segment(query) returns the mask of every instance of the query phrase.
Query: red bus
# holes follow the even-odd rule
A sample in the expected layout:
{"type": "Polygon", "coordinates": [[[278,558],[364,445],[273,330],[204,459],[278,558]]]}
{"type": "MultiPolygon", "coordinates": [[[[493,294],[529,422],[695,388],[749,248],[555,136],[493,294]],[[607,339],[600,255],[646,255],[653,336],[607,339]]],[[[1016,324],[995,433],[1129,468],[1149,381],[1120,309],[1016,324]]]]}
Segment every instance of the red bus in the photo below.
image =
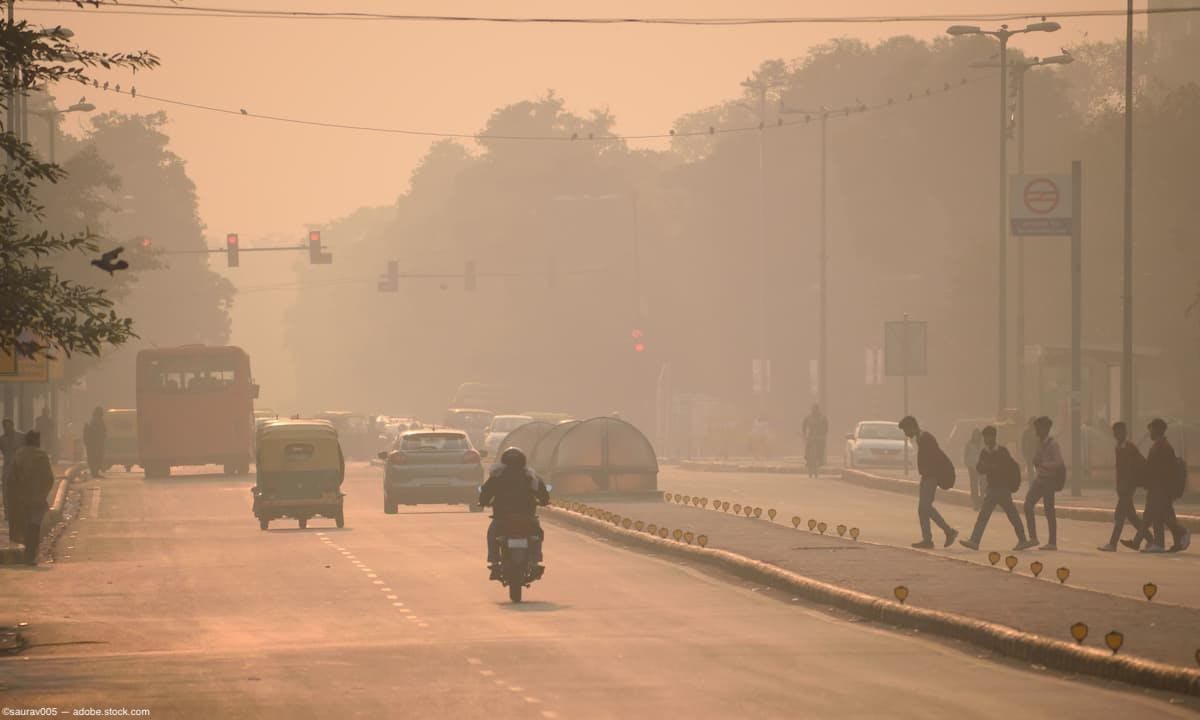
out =
{"type": "Polygon", "coordinates": [[[238,347],[191,345],[182,347],[143,350],[138,353],[136,363],[136,387],[139,457],[147,478],[168,476],[173,466],[222,465],[226,474],[247,474],[253,454],[254,423],[253,402],[258,395],[258,387],[251,378],[248,354],[238,347]]]}

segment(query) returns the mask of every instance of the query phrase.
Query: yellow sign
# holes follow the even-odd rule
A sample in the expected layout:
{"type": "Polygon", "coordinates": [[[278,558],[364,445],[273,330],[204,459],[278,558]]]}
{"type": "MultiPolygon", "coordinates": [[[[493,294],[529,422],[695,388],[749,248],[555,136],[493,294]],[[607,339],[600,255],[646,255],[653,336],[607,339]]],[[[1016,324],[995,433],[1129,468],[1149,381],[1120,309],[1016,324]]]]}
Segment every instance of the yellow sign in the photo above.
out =
{"type": "Polygon", "coordinates": [[[1156,594],[1158,589],[1156,583],[1149,582],[1143,585],[1143,592],[1148,601],[1152,601],[1156,594]]]}
{"type": "Polygon", "coordinates": [[[62,378],[64,366],[63,352],[50,350],[48,355],[44,352],[40,352],[31,357],[20,354],[13,349],[9,350],[0,350],[0,383],[46,383],[62,378]]]}
{"type": "Polygon", "coordinates": [[[634,522],[634,528],[639,532],[643,531],[645,524],[641,520],[634,522]]]}
{"type": "Polygon", "coordinates": [[[659,537],[663,539],[667,538],[669,533],[667,528],[660,528],[659,533],[659,537]]]}
{"type": "Polygon", "coordinates": [[[810,532],[814,530],[817,525],[817,520],[810,518],[807,523],[808,528],[810,532]]]}
{"type": "Polygon", "coordinates": [[[849,530],[850,536],[851,534],[852,539],[857,540],[860,534],[859,528],[855,527],[849,530]]]}
{"type": "Polygon", "coordinates": [[[791,520],[794,528],[798,528],[803,519],[799,516],[793,516],[791,520]]]}
{"type": "Polygon", "coordinates": [[[677,541],[681,540],[683,536],[683,531],[680,529],[675,529],[672,533],[672,537],[677,541]]]}
{"type": "Polygon", "coordinates": [[[763,511],[761,507],[754,507],[753,514],[756,519],[761,518],[763,511]]]}
{"type": "Polygon", "coordinates": [[[701,498],[700,503],[701,507],[706,509],[708,504],[708,499],[706,498],[701,498]]]}
{"type": "Polygon", "coordinates": [[[735,514],[741,514],[742,508],[741,504],[736,504],[733,506],[733,510],[735,514]]]}
{"type": "Polygon", "coordinates": [[[668,492],[664,492],[664,500],[667,502],[671,502],[672,498],[672,494],[668,492]]]}
{"type": "Polygon", "coordinates": [[[679,494],[677,492],[674,496],[674,500],[677,504],[681,501],[681,497],[683,497],[679,494]]]}
{"type": "MultiPolygon", "coordinates": [[[[707,546],[708,542],[708,537],[705,535],[700,535],[696,538],[697,542],[702,548],[707,546]]],[[[1200,651],[1198,651],[1198,662],[1200,662],[1200,651]]]]}
{"type": "Polygon", "coordinates": [[[1042,562],[1038,561],[1033,561],[1030,566],[1031,571],[1035,577],[1039,577],[1044,567],[1042,562]]]}
{"type": "Polygon", "coordinates": [[[1061,583],[1065,583],[1065,581],[1069,578],[1070,574],[1070,570],[1065,567],[1061,567],[1057,569],[1056,574],[1061,583]]]}
{"type": "Polygon", "coordinates": [[[748,518],[753,514],[754,510],[752,507],[747,505],[748,506],[744,506],[743,511],[744,515],[748,518]]]}
{"type": "Polygon", "coordinates": [[[1010,555],[1005,558],[1005,563],[1010,572],[1015,568],[1018,563],[1018,558],[1014,555],[1010,555]]]}
{"type": "Polygon", "coordinates": [[[825,522],[820,522],[817,526],[818,531],[823,535],[826,531],[828,526],[825,522]]]}
{"type": "Polygon", "coordinates": [[[691,496],[688,495],[684,495],[682,499],[683,504],[687,505],[692,503],[691,502],[691,496]]]}
{"type": "Polygon", "coordinates": [[[839,524],[836,528],[837,532],[839,536],[844,536],[847,530],[847,526],[843,524],[839,524]]]}
{"type": "Polygon", "coordinates": [[[722,503],[722,507],[723,511],[728,512],[730,508],[730,502],[726,501],[722,503]]]}
{"type": "Polygon", "coordinates": [[[999,562],[1001,558],[1001,554],[996,551],[992,551],[988,553],[988,558],[991,564],[994,566],[999,562]]]}
{"type": "Polygon", "coordinates": [[[1075,622],[1070,628],[1070,632],[1073,638],[1081,645],[1088,635],[1089,630],[1088,625],[1082,622],[1075,622]]]}
{"type": "Polygon", "coordinates": [[[1113,630],[1105,635],[1105,643],[1112,651],[1114,655],[1120,650],[1123,645],[1124,639],[1123,633],[1113,630]]]}
{"type": "Polygon", "coordinates": [[[894,588],[894,594],[901,604],[905,603],[906,600],[909,595],[909,589],[905,586],[901,585],[894,588]]]}
{"type": "Polygon", "coordinates": [[[689,545],[693,542],[694,535],[690,530],[683,535],[684,539],[689,545]]]}
{"type": "Polygon", "coordinates": [[[632,521],[628,518],[624,518],[621,523],[623,528],[629,530],[632,525],[632,521]]]}
{"type": "Polygon", "coordinates": [[[772,508],[767,510],[767,514],[769,519],[772,523],[777,515],[777,511],[772,508]]]}

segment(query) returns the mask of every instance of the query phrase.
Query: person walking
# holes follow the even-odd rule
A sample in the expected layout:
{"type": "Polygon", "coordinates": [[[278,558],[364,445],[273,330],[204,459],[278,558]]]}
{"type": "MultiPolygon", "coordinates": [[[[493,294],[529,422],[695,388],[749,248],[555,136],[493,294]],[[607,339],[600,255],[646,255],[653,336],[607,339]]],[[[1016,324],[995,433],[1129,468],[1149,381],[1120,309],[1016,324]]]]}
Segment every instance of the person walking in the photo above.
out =
{"type": "Polygon", "coordinates": [[[1013,551],[1021,551],[1036,546],[1036,542],[1027,539],[1020,515],[1012,499],[1021,482],[1021,466],[1011,455],[1006,447],[997,444],[997,428],[989,425],[982,430],[981,437],[984,446],[979,455],[975,470],[986,480],[986,489],[975,526],[969,539],[959,541],[962,546],[978,551],[986,527],[992,513],[997,506],[1003,509],[1014,529],[1018,542],[1013,551]]]}
{"type": "Polygon", "coordinates": [[[1142,475],[1145,470],[1145,460],[1137,446],[1128,440],[1128,428],[1126,422],[1118,421],[1111,426],[1115,442],[1115,476],[1118,501],[1115,509],[1113,530],[1108,543],[1097,548],[1104,552],[1116,552],[1125,525],[1127,520],[1140,535],[1145,526],[1137,513],[1133,497],[1137,488],[1142,482],[1142,475]]]}
{"type": "Polygon", "coordinates": [[[1147,455],[1144,474],[1147,491],[1146,507],[1143,516],[1144,526],[1131,543],[1125,544],[1132,549],[1138,549],[1142,541],[1148,538],[1150,542],[1142,552],[1153,553],[1168,552],[1165,546],[1165,529],[1170,529],[1174,543],[1169,552],[1181,552],[1190,546],[1191,532],[1178,522],[1173,505],[1174,499],[1182,493],[1179,461],[1166,437],[1167,423],[1160,418],[1155,418],[1148,425],[1152,445],[1147,455]]]}
{"type": "Polygon", "coordinates": [[[53,462],[56,455],[57,441],[55,424],[53,420],[50,416],[48,408],[43,408],[42,412],[38,416],[35,421],[33,429],[40,433],[42,447],[53,462]]]}
{"type": "Polygon", "coordinates": [[[0,433],[0,454],[3,460],[3,469],[0,473],[0,500],[5,518],[9,518],[9,535],[12,542],[19,542],[20,529],[13,526],[10,518],[12,513],[9,494],[11,486],[10,478],[14,467],[16,453],[23,441],[21,435],[15,431],[13,420],[5,417],[2,422],[2,433],[0,433]]]}
{"type": "Polygon", "coordinates": [[[1036,476],[1033,461],[1037,451],[1038,445],[1038,440],[1035,428],[1036,417],[1031,416],[1022,432],[1020,439],[1020,450],[1024,466],[1026,476],[1032,481],[1036,476]]]}
{"type": "Polygon", "coordinates": [[[918,472],[920,476],[919,489],[918,516],[923,540],[912,544],[913,548],[928,549],[935,547],[932,540],[931,521],[945,533],[944,547],[950,547],[960,533],[948,524],[933,505],[937,488],[950,489],[954,482],[954,468],[952,462],[938,444],[935,437],[931,433],[921,430],[917,421],[913,416],[906,416],[899,423],[899,427],[909,439],[916,439],[918,472]]]}
{"type": "Polygon", "coordinates": [[[977,468],[984,445],[984,439],[979,429],[975,428],[972,432],[964,448],[964,465],[968,472],[970,487],[970,494],[973,508],[977,510],[981,509],[981,496],[983,492],[980,486],[981,476],[977,468]]]}
{"type": "Polygon", "coordinates": [[[99,406],[94,409],[90,421],[84,425],[83,437],[90,473],[93,478],[102,478],[105,467],[105,449],[107,438],[107,433],[104,416],[104,408],[99,406]]]}
{"type": "Polygon", "coordinates": [[[40,539],[42,520],[48,509],[48,496],[53,486],[54,478],[49,456],[40,447],[40,434],[36,430],[26,432],[24,446],[15,453],[14,470],[11,479],[13,485],[10,496],[14,511],[9,520],[10,527],[15,526],[21,529],[21,540],[25,547],[24,561],[29,565],[36,565],[40,539]]]}
{"type": "Polygon", "coordinates": [[[1037,503],[1041,500],[1047,520],[1048,532],[1048,542],[1039,549],[1056,551],[1057,530],[1055,508],[1055,493],[1062,490],[1065,485],[1066,469],[1059,444],[1049,433],[1053,424],[1049,417],[1041,416],[1034,421],[1034,428],[1038,444],[1032,462],[1035,474],[1024,502],[1029,538],[1036,544],[1038,540],[1035,511],[1037,503]]]}
{"type": "Polygon", "coordinates": [[[819,471],[824,463],[827,443],[828,421],[818,404],[814,404],[809,415],[804,418],[802,425],[802,430],[806,440],[805,449],[806,466],[810,477],[814,478],[818,477],[819,471]]]}

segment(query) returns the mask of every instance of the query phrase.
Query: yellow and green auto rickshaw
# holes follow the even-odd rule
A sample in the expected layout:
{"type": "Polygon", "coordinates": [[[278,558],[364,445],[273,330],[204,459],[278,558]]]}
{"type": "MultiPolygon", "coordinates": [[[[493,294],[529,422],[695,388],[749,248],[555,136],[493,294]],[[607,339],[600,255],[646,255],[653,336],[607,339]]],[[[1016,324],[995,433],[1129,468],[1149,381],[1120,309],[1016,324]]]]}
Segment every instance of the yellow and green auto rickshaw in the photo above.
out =
{"type": "Polygon", "coordinates": [[[287,517],[297,519],[300,528],[306,528],[309,519],[318,515],[333,519],[339,529],[344,527],[343,495],[340,491],[345,471],[345,461],[336,431],[330,422],[319,420],[280,420],[263,425],[257,432],[256,484],[252,489],[254,500],[253,509],[262,530],[268,529],[269,521],[287,517]]]}
{"type": "Polygon", "coordinates": [[[107,470],[113,466],[123,466],[127,472],[131,471],[134,465],[140,465],[138,446],[137,421],[137,411],[133,409],[107,409],[104,420],[106,430],[105,451],[105,466],[102,470],[107,470]]]}

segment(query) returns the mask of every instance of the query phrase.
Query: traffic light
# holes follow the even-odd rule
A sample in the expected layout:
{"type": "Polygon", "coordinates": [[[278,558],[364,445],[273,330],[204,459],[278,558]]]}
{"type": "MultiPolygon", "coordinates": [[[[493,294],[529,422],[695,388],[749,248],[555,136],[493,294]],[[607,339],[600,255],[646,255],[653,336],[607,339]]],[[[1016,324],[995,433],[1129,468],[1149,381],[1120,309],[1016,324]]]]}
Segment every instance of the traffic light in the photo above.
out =
{"type": "Polygon", "coordinates": [[[642,330],[638,329],[633,329],[631,332],[631,336],[634,342],[633,349],[636,353],[643,353],[646,349],[644,334],[642,330]]]}
{"type": "Polygon", "coordinates": [[[387,273],[381,276],[377,287],[380,292],[398,292],[399,282],[399,265],[398,261],[388,261],[387,266],[387,273]]]}
{"type": "Polygon", "coordinates": [[[464,289],[467,291],[475,291],[477,278],[476,271],[476,265],[475,261],[466,261],[464,268],[464,289]]]}
{"type": "Polygon", "coordinates": [[[233,268],[239,266],[239,236],[235,233],[229,233],[227,236],[227,266],[233,268]]]}
{"type": "Polygon", "coordinates": [[[323,251],[321,241],[321,231],[312,229],[309,233],[309,242],[310,264],[332,264],[332,254],[323,251]]]}

